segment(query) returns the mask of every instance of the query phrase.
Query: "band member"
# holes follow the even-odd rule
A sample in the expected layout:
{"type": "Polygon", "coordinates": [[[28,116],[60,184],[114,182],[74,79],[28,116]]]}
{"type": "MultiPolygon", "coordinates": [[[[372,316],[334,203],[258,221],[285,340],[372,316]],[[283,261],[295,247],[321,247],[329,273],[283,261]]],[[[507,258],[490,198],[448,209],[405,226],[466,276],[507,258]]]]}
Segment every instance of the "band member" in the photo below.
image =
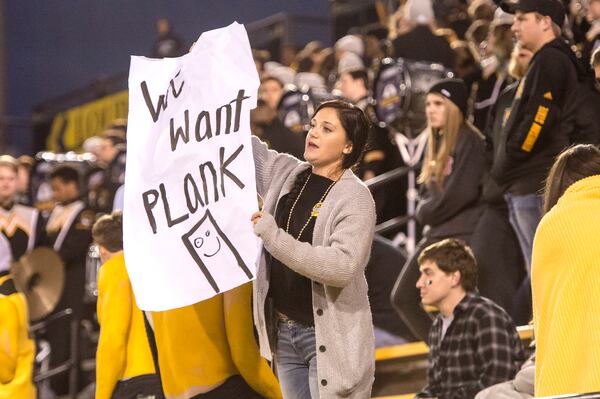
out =
{"type": "Polygon", "coordinates": [[[94,225],[92,230],[93,238],[98,247],[103,264],[99,272],[97,313],[100,330],[96,360],[96,399],[131,399],[143,397],[163,398],[160,379],[156,372],[145,329],[143,313],[137,306],[125,266],[123,250],[122,213],[117,211],[109,215],[102,216],[94,225]]]}
{"type": "Polygon", "coordinates": [[[9,271],[12,255],[9,240],[0,232],[0,399],[36,399],[36,390],[32,381],[35,346],[33,340],[29,338],[28,327],[28,311],[25,297],[20,293],[16,289],[9,271]]]}
{"type": "Polygon", "coordinates": [[[278,382],[265,359],[261,358],[254,334],[252,322],[252,282],[243,285],[192,305],[166,311],[148,312],[150,344],[156,354],[156,358],[165,396],[169,399],[217,399],[224,398],[247,399],[278,399],[282,398],[278,382]]]}
{"type": "Polygon", "coordinates": [[[255,233],[262,238],[265,252],[257,271],[255,286],[255,319],[262,355],[271,359],[273,352],[284,398],[325,398],[340,397],[363,398],[369,397],[374,376],[374,343],[372,318],[367,296],[367,287],[364,272],[369,257],[375,222],[375,207],[370,192],[350,169],[360,160],[369,132],[369,123],[361,109],[342,100],[323,102],[315,111],[306,140],[304,156],[307,164],[289,156],[268,150],[264,144],[253,138],[258,193],[264,198],[264,210],[252,215],[255,233]],[[266,311],[265,306],[268,297],[273,302],[275,312],[266,311]],[[268,331],[277,331],[277,337],[269,335],[268,331]]]}
{"type": "MultiPolygon", "coordinates": [[[[65,282],[63,292],[54,312],[70,308],[74,311],[72,320],[77,322],[82,318],[84,310],[83,300],[85,283],[85,263],[87,252],[92,241],[91,230],[95,216],[93,212],[87,209],[84,203],[80,198],[80,178],[77,170],[69,166],[59,166],[50,175],[50,182],[56,204],[49,217],[46,228],[47,238],[46,244],[58,252],[65,265],[65,282]]],[[[52,348],[51,366],[59,365],[69,359],[70,353],[69,349],[70,339],[70,327],[67,321],[63,319],[52,324],[47,333],[47,338],[52,348]]],[[[51,385],[57,395],[66,394],[68,389],[67,374],[61,374],[51,380],[51,385]]]]}
{"type": "Polygon", "coordinates": [[[472,398],[481,390],[494,384],[512,379],[524,360],[523,348],[512,319],[505,311],[492,301],[479,295],[476,290],[478,273],[477,266],[473,253],[463,240],[447,239],[429,246],[422,251],[418,259],[420,274],[417,284],[423,305],[434,306],[440,310],[431,328],[428,342],[430,350],[429,354],[428,385],[416,396],[422,398],[472,398]]]}
{"type": "Polygon", "coordinates": [[[33,208],[19,204],[15,201],[18,189],[18,163],[12,156],[4,155],[0,157],[0,233],[4,234],[10,244],[13,260],[17,260],[28,251],[30,251],[43,240],[43,222],[37,210],[33,208]]]}

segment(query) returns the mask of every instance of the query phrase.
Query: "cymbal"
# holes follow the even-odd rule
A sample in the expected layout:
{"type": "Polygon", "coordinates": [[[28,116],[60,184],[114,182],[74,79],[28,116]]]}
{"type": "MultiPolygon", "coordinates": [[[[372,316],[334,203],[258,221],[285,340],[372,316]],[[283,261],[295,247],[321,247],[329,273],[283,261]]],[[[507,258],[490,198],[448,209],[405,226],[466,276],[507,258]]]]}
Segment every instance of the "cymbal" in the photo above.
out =
{"type": "Polygon", "coordinates": [[[64,264],[57,252],[52,249],[44,247],[39,247],[24,255],[17,261],[12,264],[11,271],[17,289],[25,295],[28,304],[29,316],[30,321],[36,321],[46,316],[51,313],[59,302],[64,286],[65,272],[64,264]]]}

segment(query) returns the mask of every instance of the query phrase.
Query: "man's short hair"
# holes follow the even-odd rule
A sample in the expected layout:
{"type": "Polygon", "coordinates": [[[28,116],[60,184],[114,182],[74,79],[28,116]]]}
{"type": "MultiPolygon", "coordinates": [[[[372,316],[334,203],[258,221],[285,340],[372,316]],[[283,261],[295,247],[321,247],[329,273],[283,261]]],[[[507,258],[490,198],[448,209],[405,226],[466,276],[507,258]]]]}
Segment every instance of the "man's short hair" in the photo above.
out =
{"type": "Polygon", "coordinates": [[[8,167],[14,171],[14,173],[17,173],[18,169],[18,162],[15,158],[10,155],[0,155],[0,166],[8,167]]]}
{"type": "Polygon", "coordinates": [[[426,261],[435,262],[439,269],[448,274],[458,271],[462,274],[460,282],[463,289],[468,292],[476,289],[477,285],[478,275],[477,264],[471,248],[462,240],[450,238],[433,244],[425,248],[418,257],[418,263],[421,264],[426,261]]]}
{"type": "Polygon", "coordinates": [[[92,235],[95,242],[109,251],[113,253],[123,250],[122,212],[118,210],[111,213],[113,214],[102,215],[95,223],[92,228],[92,235]]]}
{"type": "Polygon", "coordinates": [[[50,174],[50,179],[58,178],[64,183],[74,182],[79,188],[80,179],[78,171],[74,168],[70,166],[66,165],[62,165],[55,168],[50,174]]]}
{"type": "Polygon", "coordinates": [[[598,47],[592,54],[591,56],[590,63],[593,69],[594,68],[600,65],[600,47],[598,47]]]}

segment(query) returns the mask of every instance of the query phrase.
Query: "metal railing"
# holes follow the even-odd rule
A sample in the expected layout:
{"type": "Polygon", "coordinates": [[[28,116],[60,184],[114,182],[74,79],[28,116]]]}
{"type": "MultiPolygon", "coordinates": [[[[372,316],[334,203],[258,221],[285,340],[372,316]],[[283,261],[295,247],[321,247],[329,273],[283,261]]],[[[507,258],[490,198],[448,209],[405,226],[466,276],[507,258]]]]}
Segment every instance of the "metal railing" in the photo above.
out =
{"type": "Polygon", "coordinates": [[[36,361],[40,366],[33,379],[36,384],[41,388],[45,385],[47,389],[50,378],[65,373],[69,373],[69,393],[68,398],[75,399],[77,395],[78,368],[77,360],[79,356],[79,321],[73,318],[73,309],[67,308],[48,317],[44,320],[35,324],[31,325],[30,330],[32,334],[41,334],[53,323],[64,318],[70,319],[69,323],[71,336],[70,343],[70,355],[68,360],[59,365],[52,368],[49,367],[50,359],[52,355],[52,349],[47,341],[41,340],[40,347],[40,351],[36,356],[36,361]]]}
{"type": "MultiPolygon", "coordinates": [[[[376,192],[396,183],[401,179],[408,178],[410,173],[420,169],[420,163],[410,166],[402,166],[384,173],[368,180],[365,183],[372,193],[376,192]]],[[[415,217],[414,213],[407,210],[407,214],[394,217],[390,219],[380,223],[375,226],[375,233],[382,235],[390,235],[395,233],[405,226],[407,226],[411,223],[415,223],[415,217]]],[[[411,254],[413,249],[411,244],[414,244],[415,237],[404,236],[400,240],[406,248],[406,253],[411,254]]],[[[398,245],[398,240],[394,239],[393,241],[398,245]]],[[[412,194],[407,191],[407,196],[412,194]]]]}

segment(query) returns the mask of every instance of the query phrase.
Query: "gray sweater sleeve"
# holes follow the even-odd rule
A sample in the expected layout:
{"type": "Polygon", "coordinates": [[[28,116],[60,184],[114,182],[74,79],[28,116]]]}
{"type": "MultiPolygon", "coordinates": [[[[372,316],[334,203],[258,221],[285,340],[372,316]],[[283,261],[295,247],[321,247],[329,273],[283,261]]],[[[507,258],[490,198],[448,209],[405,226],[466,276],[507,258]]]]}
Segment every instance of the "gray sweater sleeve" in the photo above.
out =
{"type": "Polygon", "coordinates": [[[258,193],[263,197],[269,187],[274,176],[278,173],[286,171],[290,171],[296,166],[302,162],[287,154],[283,154],[273,150],[268,149],[267,145],[255,136],[252,136],[252,146],[255,164],[255,169],[257,188],[258,193]]]}
{"type": "Polygon", "coordinates": [[[327,246],[313,246],[309,243],[299,241],[278,227],[272,215],[266,213],[255,226],[255,233],[262,238],[265,249],[273,256],[284,264],[298,273],[316,282],[326,285],[338,287],[343,287],[350,283],[357,273],[364,272],[369,256],[375,224],[375,210],[372,198],[367,188],[357,185],[351,185],[353,189],[344,195],[344,200],[340,201],[338,209],[331,227],[332,231],[327,246]]]}

